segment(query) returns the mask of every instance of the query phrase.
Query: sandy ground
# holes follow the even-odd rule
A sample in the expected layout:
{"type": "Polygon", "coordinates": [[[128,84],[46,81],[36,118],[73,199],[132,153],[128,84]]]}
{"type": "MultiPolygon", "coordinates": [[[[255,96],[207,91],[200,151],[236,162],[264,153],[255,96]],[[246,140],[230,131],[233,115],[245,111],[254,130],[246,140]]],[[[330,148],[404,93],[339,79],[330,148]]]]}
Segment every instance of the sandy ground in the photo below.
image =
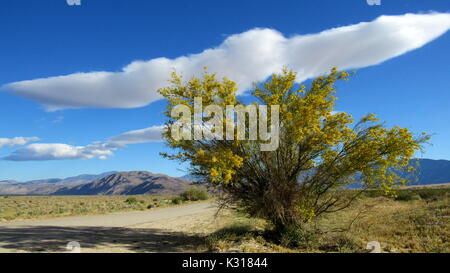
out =
{"type": "Polygon", "coordinates": [[[199,239],[196,235],[202,232],[202,228],[215,221],[214,215],[217,209],[211,201],[189,205],[151,210],[152,211],[120,213],[94,216],[84,216],[25,221],[0,224],[0,252],[68,252],[67,243],[74,241],[80,244],[80,252],[188,252],[197,251],[196,247],[199,239]]]}

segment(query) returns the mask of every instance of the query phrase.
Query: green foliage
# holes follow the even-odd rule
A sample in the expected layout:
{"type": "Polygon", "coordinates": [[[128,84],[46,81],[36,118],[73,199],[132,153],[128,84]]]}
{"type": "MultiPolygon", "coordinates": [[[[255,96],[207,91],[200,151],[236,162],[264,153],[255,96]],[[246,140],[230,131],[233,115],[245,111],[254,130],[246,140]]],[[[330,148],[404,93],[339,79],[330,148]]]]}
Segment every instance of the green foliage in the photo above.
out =
{"type": "Polygon", "coordinates": [[[332,238],[327,238],[327,240],[318,246],[318,249],[328,252],[351,253],[365,252],[364,251],[364,249],[359,245],[355,239],[351,234],[344,233],[340,233],[336,235],[331,237],[332,238]]]}
{"type": "Polygon", "coordinates": [[[410,191],[402,190],[403,191],[398,191],[396,195],[395,199],[401,201],[408,201],[421,200],[421,198],[420,194],[415,193],[414,191],[410,191]]]}
{"type": "MultiPolygon", "coordinates": [[[[401,189],[396,191],[395,200],[404,201],[420,200],[422,199],[427,201],[436,200],[446,197],[450,196],[450,188],[422,188],[418,189],[401,189]]],[[[363,197],[371,197],[373,198],[383,196],[383,192],[379,190],[371,190],[363,193],[363,197]]]]}
{"type": "MultiPolygon", "coordinates": [[[[203,108],[209,105],[228,106],[240,106],[245,105],[236,98],[237,84],[225,78],[220,81],[206,71],[202,79],[194,78],[185,83],[181,77],[173,73],[170,86],[159,90],[160,94],[167,99],[168,107],[165,113],[169,119],[163,135],[169,146],[178,152],[174,154],[161,154],[167,158],[190,163],[191,174],[204,176],[208,182],[227,194],[223,202],[236,204],[252,216],[265,218],[273,223],[278,231],[288,226],[311,222],[323,213],[339,211],[347,207],[355,198],[344,197],[337,191],[355,182],[355,177],[358,173],[362,189],[379,189],[386,195],[394,196],[395,189],[409,182],[397,174],[414,171],[408,162],[429,138],[425,133],[420,136],[414,136],[409,129],[397,127],[388,128],[372,114],[363,117],[356,122],[350,114],[334,111],[336,96],[336,82],[343,80],[348,80],[349,74],[333,68],[328,75],[314,79],[309,87],[297,85],[297,74],[284,68],[281,74],[274,74],[266,83],[256,86],[252,93],[256,100],[255,105],[278,105],[280,109],[280,137],[279,146],[276,151],[262,151],[261,146],[265,141],[260,139],[254,140],[207,140],[176,140],[171,137],[170,126],[176,121],[170,114],[174,107],[181,104],[189,108],[193,114],[195,97],[201,97],[203,108]]],[[[224,117],[223,122],[224,129],[232,121],[224,117]]],[[[268,121],[272,117],[267,113],[268,121]]],[[[357,190],[351,193],[359,194],[357,190]]]]}
{"type": "Polygon", "coordinates": [[[450,195],[450,188],[443,188],[439,189],[421,189],[413,190],[419,194],[422,199],[427,200],[433,200],[435,201],[441,198],[446,197],[448,198],[450,195]]]}
{"type": "Polygon", "coordinates": [[[187,190],[180,195],[184,201],[190,201],[207,200],[209,197],[209,195],[206,189],[202,188],[194,187],[189,187],[187,190]]]}
{"type": "Polygon", "coordinates": [[[289,247],[293,247],[306,248],[317,240],[317,235],[315,232],[306,230],[304,227],[297,225],[289,225],[291,226],[286,226],[279,232],[280,236],[280,243],[284,246],[289,247]]]}
{"type": "Polygon", "coordinates": [[[11,220],[15,219],[16,215],[16,212],[12,209],[3,209],[5,210],[0,210],[0,219],[11,220]]]}
{"type": "Polygon", "coordinates": [[[135,204],[139,202],[137,198],[135,197],[128,197],[125,201],[125,203],[130,204],[130,205],[135,204]]]}
{"type": "Polygon", "coordinates": [[[178,205],[178,204],[182,204],[183,202],[183,198],[180,196],[175,196],[177,197],[173,197],[171,201],[172,203],[178,205]]]}

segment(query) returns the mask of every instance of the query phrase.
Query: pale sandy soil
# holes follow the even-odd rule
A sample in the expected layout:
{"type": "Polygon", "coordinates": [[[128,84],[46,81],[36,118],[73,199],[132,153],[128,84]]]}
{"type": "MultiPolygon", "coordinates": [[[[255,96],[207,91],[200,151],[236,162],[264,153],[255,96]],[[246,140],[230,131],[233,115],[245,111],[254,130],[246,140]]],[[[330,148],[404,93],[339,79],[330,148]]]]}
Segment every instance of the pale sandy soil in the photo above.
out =
{"type": "Polygon", "coordinates": [[[69,252],[66,248],[67,244],[72,241],[78,242],[81,247],[81,252],[187,252],[200,251],[197,246],[200,239],[198,235],[205,233],[214,221],[217,209],[212,202],[205,202],[190,205],[152,210],[143,212],[118,213],[105,215],[72,217],[16,222],[0,224],[0,252],[69,252]]]}

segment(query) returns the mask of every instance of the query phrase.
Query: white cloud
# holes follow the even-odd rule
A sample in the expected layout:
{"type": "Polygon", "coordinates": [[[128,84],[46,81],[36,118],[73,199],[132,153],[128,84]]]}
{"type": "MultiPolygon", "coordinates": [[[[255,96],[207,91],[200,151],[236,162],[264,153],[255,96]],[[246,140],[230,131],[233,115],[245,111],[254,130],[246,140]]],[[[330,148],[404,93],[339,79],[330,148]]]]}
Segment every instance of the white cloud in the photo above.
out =
{"type": "Polygon", "coordinates": [[[19,149],[14,152],[9,156],[4,158],[5,160],[20,161],[43,160],[56,160],[79,159],[88,159],[95,158],[106,159],[106,157],[113,154],[112,150],[101,145],[92,144],[85,146],[74,146],[66,144],[58,143],[35,143],[19,149]]]}
{"type": "Polygon", "coordinates": [[[371,22],[366,22],[344,27],[335,28],[311,35],[299,35],[287,38],[277,31],[270,29],[254,29],[243,33],[230,36],[218,47],[205,50],[201,53],[184,56],[175,59],[159,58],[146,61],[135,61],[125,67],[119,72],[100,72],[78,73],[62,76],[15,82],[3,86],[2,89],[9,90],[15,94],[33,99],[43,104],[49,111],[67,108],[96,107],[111,108],[131,108],[144,106],[160,98],[156,90],[167,85],[167,80],[174,68],[186,77],[200,74],[204,66],[208,66],[210,71],[229,78],[237,82],[241,93],[250,88],[253,82],[263,81],[274,72],[279,72],[284,65],[298,72],[300,81],[326,73],[331,67],[336,66],[342,69],[360,68],[378,64],[392,58],[421,47],[445,33],[450,27],[450,13],[432,13],[430,14],[408,14],[396,16],[382,16],[371,22]]]}
{"type": "Polygon", "coordinates": [[[17,161],[27,161],[60,160],[87,159],[92,159],[96,158],[101,160],[105,160],[109,157],[113,155],[115,150],[126,147],[126,145],[133,144],[155,142],[161,142],[162,138],[161,133],[164,126],[160,125],[138,130],[129,131],[116,136],[114,136],[105,141],[94,142],[85,146],[76,146],[60,143],[35,143],[19,149],[15,151],[10,155],[3,158],[4,160],[17,161]]]}
{"type": "Polygon", "coordinates": [[[154,142],[159,142],[163,141],[161,133],[165,125],[160,126],[153,126],[148,128],[137,130],[129,131],[121,134],[117,136],[111,137],[107,142],[114,145],[123,145],[154,142]]]}
{"type": "Polygon", "coordinates": [[[37,137],[15,137],[13,138],[0,138],[0,148],[2,148],[4,146],[17,146],[24,145],[30,142],[39,140],[39,138],[37,137]]]}

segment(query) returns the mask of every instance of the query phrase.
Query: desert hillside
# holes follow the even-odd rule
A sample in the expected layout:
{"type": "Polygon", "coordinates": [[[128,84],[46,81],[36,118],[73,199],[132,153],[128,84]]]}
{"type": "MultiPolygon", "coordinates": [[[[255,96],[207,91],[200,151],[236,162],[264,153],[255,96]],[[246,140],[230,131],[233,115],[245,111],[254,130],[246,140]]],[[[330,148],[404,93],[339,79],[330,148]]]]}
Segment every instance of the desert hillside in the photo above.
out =
{"type": "Polygon", "coordinates": [[[171,177],[166,175],[154,174],[144,171],[133,171],[131,172],[122,172],[113,174],[93,181],[89,183],[76,186],[62,188],[52,193],[52,195],[127,195],[150,194],[178,194],[184,191],[192,182],[184,179],[171,177]]]}

